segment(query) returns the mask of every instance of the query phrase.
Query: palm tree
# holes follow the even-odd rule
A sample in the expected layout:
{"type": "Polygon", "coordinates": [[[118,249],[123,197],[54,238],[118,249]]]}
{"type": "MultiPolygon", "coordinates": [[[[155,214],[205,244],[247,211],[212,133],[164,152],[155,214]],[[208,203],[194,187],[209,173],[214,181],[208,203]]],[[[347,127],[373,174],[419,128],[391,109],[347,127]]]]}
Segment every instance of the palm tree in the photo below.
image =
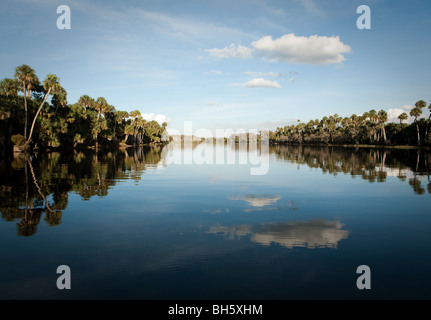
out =
{"type": "Polygon", "coordinates": [[[100,114],[102,113],[103,114],[108,108],[109,110],[109,106],[105,98],[102,97],[98,97],[94,105],[94,109],[98,112],[97,120],[101,119],[100,118],[100,114]]]}
{"type": "Polygon", "coordinates": [[[421,108],[417,107],[415,107],[410,111],[410,115],[415,118],[414,123],[416,123],[417,133],[418,141],[418,145],[420,145],[420,135],[419,126],[417,120],[417,119],[422,113],[422,112],[421,108]]]}
{"type": "Polygon", "coordinates": [[[20,85],[19,88],[24,94],[25,121],[24,128],[24,139],[27,140],[28,113],[27,100],[27,94],[30,94],[31,98],[31,88],[39,82],[34,70],[30,66],[23,64],[25,65],[18,66],[15,71],[15,78],[20,85]]]}
{"type": "Polygon", "coordinates": [[[113,137],[114,141],[117,141],[116,132],[117,125],[122,124],[124,120],[125,119],[129,117],[129,116],[128,112],[124,111],[116,111],[114,112],[113,113],[113,118],[114,124],[113,133],[113,137]]]}
{"type": "Polygon", "coordinates": [[[83,105],[85,110],[90,109],[92,109],[95,103],[95,100],[87,95],[82,95],[84,96],[81,96],[78,102],[79,104],[83,105]]]}
{"type": "Polygon", "coordinates": [[[403,113],[399,115],[398,118],[400,120],[400,124],[402,124],[402,121],[404,121],[408,119],[408,117],[407,113],[403,113]]]}
{"type": "Polygon", "coordinates": [[[378,113],[378,120],[380,124],[380,130],[381,128],[383,142],[386,143],[387,138],[386,137],[385,123],[387,122],[388,118],[387,112],[383,110],[380,110],[378,113]]]}
{"type": "Polygon", "coordinates": [[[50,94],[54,94],[57,92],[62,92],[64,89],[60,86],[59,81],[60,79],[54,74],[48,74],[43,84],[43,86],[46,92],[44,98],[37,111],[34,117],[30,131],[30,133],[26,142],[25,141],[24,149],[28,146],[31,140],[32,135],[37,118],[43,106],[47,99],[50,94]]]}
{"type": "Polygon", "coordinates": [[[424,100],[420,100],[415,103],[415,107],[422,109],[426,107],[426,102],[424,100]]]}
{"type": "Polygon", "coordinates": [[[133,125],[132,124],[128,124],[128,126],[127,124],[124,130],[124,132],[126,135],[124,140],[123,143],[126,144],[129,136],[134,134],[135,129],[133,125]]]}
{"type": "Polygon", "coordinates": [[[55,108],[54,114],[56,114],[59,106],[62,108],[64,108],[67,104],[67,93],[65,89],[61,87],[60,87],[56,93],[53,96],[51,100],[51,103],[55,108]]]}
{"type": "Polygon", "coordinates": [[[369,111],[368,115],[370,122],[369,124],[372,130],[373,138],[374,141],[378,140],[377,139],[377,137],[376,124],[378,120],[378,116],[377,112],[373,109],[369,111]]]}

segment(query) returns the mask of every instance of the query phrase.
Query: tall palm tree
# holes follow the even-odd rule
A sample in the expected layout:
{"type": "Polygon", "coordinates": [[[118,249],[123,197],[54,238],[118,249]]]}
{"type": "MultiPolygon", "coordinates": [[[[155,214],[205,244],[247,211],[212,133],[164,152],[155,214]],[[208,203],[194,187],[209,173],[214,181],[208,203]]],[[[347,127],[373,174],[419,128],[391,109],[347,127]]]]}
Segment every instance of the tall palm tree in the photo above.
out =
{"type": "Polygon", "coordinates": [[[43,106],[50,94],[54,94],[57,92],[62,92],[64,89],[61,87],[59,81],[61,80],[54,74],[48,74],[47,77],[43,83],[43,86],[46,92],[44,98],[37,111],[34,117],[28,138],[26,142],[25,143],[24,148],[28,147],[30,143],[35,124],[38,116],[43,106]]]}
{"type": "MultiPolygon", "coordinates": [[[[20,85],[19,88],[24,94],[24,102],[25,116],[24,133],[24,137],[26,141],[27,139],[28,115],[27,98],[28,93],[31,93],[31,88],[39,82],[34,70],[30,66],[23,64],[25,65],[18,66],[15,71],[15,78],[20,85]]],[[[31,98],[31,96],[28,97],[31,98]]]]}
{"type": "Polygon", "coordinates": [[[414,123],[416,123],[417,133],[418,141],[418,145],[422,144],[421,143],[420,138],[420,134],[419,127],[417,119],[422,113],[422,112],[421,108],[417,107],[415,107],[410,111],[410,115],[415,118],[414,123]]]}
{"type": "Polygon", "coordinates": [[[380,130],[381,128],[383,142],[386,143],[387,139],[386,135],[385,124],[386,123],[388,119],[388,115],[386,111],[382,110],[381,109],[378,113],[378,119],[380,126],[380,130]]]}
{"type": "Polygon", "coordinates": [[[415,103],[415,109],[414,107],[411,111],[411,115],[415,117],[415,121],[417,129],[418,138],[418,142],[419,146],[421,144],[420,139],[420,135],[419,126],[417,120],[417,119],[422,113],[422,109],[426,107],[426,103],[424,100],[420,100],[415,103]],[[413,111],[414,115],[412,113],[413,111]]]}

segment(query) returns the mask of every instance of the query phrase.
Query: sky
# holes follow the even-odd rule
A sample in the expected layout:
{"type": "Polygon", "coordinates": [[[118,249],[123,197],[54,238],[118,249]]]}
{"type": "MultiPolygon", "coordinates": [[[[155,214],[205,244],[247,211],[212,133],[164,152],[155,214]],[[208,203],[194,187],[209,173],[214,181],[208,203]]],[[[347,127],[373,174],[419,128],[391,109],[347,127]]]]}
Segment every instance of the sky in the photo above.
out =
{"type": "MultiPolygon", "coordinates": [[[[193,130],[204,129],[269,129],[337,114],[343,117],[364,113],[372,109],[388,111],[390,121],[396,121],[399,114],[412,108],[416,101],[422,99],[429,103],[431,99],[431,14],[431,1],[356,0],[216,0],[99,1],[87,0],[3,0],[0,8],[0,79],[13,77],[16,67],[23,64],[31,65],[41,81],[49,74],[56,74],[68,94],[68,102],[72,104],[85,94],[94,98],[103,97],[118,110],[139,110],[148,120],[168,121],[168,128],[183,132],[184,121],[192,121],[193,130]],[[371,29],[359,29],[356,22],[361,16],[356,9],[361,5],[368,5],[371,13],[371,29]],[[71,29],[58,29],[57,22],[63,12],[56,13],[60,4],[70,7],[71,29]]],[[[425,109],[423,117],[428,117],[429,111],[425,109]]]]}

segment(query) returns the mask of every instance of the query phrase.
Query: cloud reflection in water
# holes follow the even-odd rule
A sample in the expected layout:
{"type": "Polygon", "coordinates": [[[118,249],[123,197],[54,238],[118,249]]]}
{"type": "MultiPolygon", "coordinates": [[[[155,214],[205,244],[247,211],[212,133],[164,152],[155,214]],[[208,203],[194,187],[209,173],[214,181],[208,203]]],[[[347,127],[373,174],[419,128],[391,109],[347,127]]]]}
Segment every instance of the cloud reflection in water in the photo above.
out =
{"type": "Polygon", "coordinates": [[[268,247],[271,243],[275,243],[287,248],[300,247],[305,247],[310,249],[321,248],[337,248],[340,241],[348,238],[349,230],[342,230],[343,224],[339,221],[315,220],[303,222],[291,222],[265,223],[256,225],[216,226],[212,226],[208,232],[211,234],[224,234],[228,240],[233,240],[248,236],[252,241],[268,247]]]}

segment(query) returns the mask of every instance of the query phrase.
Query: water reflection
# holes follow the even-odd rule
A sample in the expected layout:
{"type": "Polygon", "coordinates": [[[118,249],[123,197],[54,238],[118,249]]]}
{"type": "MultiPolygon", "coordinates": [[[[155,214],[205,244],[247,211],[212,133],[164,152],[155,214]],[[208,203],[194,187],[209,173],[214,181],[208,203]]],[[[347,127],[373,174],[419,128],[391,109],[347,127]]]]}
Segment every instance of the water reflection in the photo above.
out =
{"type": "Polygon", "coordinates": [[[414,192],[418,194],[425,194],[425,189],[422,184],[425,184],[429,194],[431,191],[431,180],[430,176],[431,170],[431,154],[429,151],[420,149],[390,149],[366,148],[320,147],[297,146],[276,145],[271,147],[270,151],[277,159],[290,162],[296,164],[299,170],[301,165],[305,165],[311,168],[319,169],[326,174],[336,175],[340,173],[349,174],[353,177],[359,177],[372,183],[377,182],[381,183],[386,181],[389,176],[395,176],[404,181],[408,179],[409,183],[412,187],[414,192]]]}
{"type": "Polygon", "coordinates": [[[44,213],[44,221],[50,226],[56,226],[61,224],[62,212],[67,208],[69,195],[72,192],[80,195],[82,200],[86,201],[95,196],[104,197],[108,195],[108,190],[116,185],[117,181],[128,179],[139,181],[147,168],[160,165],[161,159],[161,147],[155,147],[146,149],[126,149],[113,152],[77,152],[70,154],[51,153],[34,157],[17,157],[9,162],[2,162],[0,167],[2,180],[0,187],[0,212],[3,220],[17,223],[18,234],[22,236],[30,236],[35,234],[44,213]]]}
{"type": "MultiPolygon", "coordinates": [[[[2,219],[9,222],[16,222],[18,235],[33,236],[42,220],[50,226],[61,225],[63,211],[68,207],[70,193],[79,194],[83,201],[87,201],[93,197],[106,197],[110,189],[114,188],[119,181],[128,180],[139,182],[148,169],[167,165],[165,159],[168,147],[160,147],[118,150],[110,152],[89,152],[52,153],[26,158],[16,158],[0,162],[0,210],[2,219]]],[[[293,163],[300,169],[303,165],[318,170],[325,174],[344,174],[359,177],[372,183],[376,182],[383,183],[394,176],[409,185],[417,195],[431,194],[430,166],[431,160],[431,153],[423,150],[372,149],[358,148],[283,146],[277,146],[270,147],[270,153],[275,160],[293,163]]],[[[231,201],[243,201],[250,206],[242,211],[280,210],[276,205],[283,198],[278,194],[250,194],[238,196],[227,196],[231,201]]],[[[263,235],[270,235],[274,241],[288,247],[293,245],[290,239],[294,239],[292,232],[300,227],[310,229],[307,224],[293,226],[291,222],[284,225],[284,232],[290,232],[288,237],[267,230],[274,230],[268,225],[252,228],[253,238],[262,243],[269,243],[263,235]]],[[[338,230],[334,239],[326,241],[304,237],[304,231],[298,239],[297,243],[320,245],[324,243],[336,244],[345,234],[335,225],[324,230],[338,230]]],[[[287,208],[294,211],[298,208],[291,200],[287,208]]],[[[230,212],[231,208],[227,207],[211,213],[230,212]]],[[[238,144],[228,148],[239,149],[238,144]]],[[[283,225],[275,225],[282,229],[283,225]]]]}
{"type": "Polygon", "coordinates": [[[231,200],[241,200],[245,201],[254,207],[262,207],[269,206],[274,204],[279,200],[281,199],[281,196],[263,195],[247,195],[243,196],[233,196],[227,197],[231,200]]]}
{"type": "Polygon", "coordinates": [[[266,223],[262,224],[252,225],[220,226],[212,226],[208,232],[212,234],[222,234],[228,239],[232,240],[244,237],[250,237],[250,240],[265,246],[270,246],[273,242],[287,248],[304,247],[311,249],[318,248],[337,248],[340,241],[348,238],[349,230],[342,230],[343,224],[339,221],[314,220],[316,221],[296,222],[266,223]]]}

